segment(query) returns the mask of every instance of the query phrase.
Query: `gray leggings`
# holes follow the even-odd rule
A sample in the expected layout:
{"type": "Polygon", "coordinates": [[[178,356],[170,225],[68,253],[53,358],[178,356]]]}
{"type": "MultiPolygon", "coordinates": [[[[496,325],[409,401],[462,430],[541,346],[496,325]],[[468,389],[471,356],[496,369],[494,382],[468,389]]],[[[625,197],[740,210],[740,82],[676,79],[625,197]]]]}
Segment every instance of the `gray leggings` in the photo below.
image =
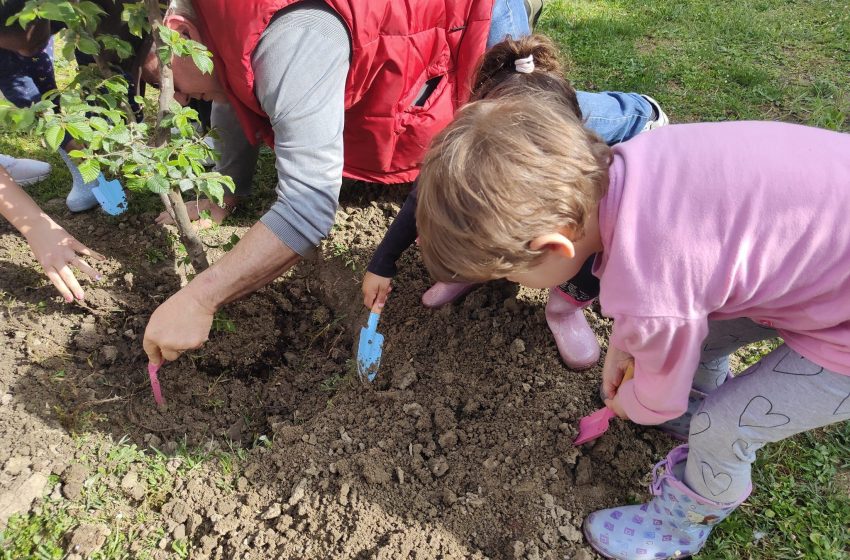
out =
{"type": "Polygon", "coordinates": [[[850,419],[850,377],[827,370],[806,359],[784,344],[737,376],[724,383],[728,367],[728,355],[744,345],[778,336],[774,330],[763,327],[748,319],[711,322],[703,348],[701,363],[694,382],[695,387],[709,394],[691,421],[689,440],[690,450],[685,471],[685,482],[695,492],[716,502],[730,503],[741,499],[751,484],[751,466],[755,459],[755,452],[766,443],[779,441],[798,433],[850,419]]]}

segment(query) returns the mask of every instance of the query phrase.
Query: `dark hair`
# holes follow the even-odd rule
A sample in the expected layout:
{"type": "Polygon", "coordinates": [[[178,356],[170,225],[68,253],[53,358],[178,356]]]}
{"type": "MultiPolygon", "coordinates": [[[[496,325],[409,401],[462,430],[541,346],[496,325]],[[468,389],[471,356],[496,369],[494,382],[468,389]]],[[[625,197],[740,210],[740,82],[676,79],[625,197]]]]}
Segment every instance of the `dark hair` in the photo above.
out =
{"type": "Polygon", "coordinates": [[[472,90],[471,101],[498,96],[534,93],[540,91],[555,94],[574,115],[582,119],[575,90],[564,74],[564,69],[559,59],[558,49],[554,42],[546,36],[535,34],[515,40],[509,37],[496,44],[483,55],[476,70],[472,90]],[[533,56],[534,70],[529,73],[521,73],[516,70],[515,60],[533,56]]]}

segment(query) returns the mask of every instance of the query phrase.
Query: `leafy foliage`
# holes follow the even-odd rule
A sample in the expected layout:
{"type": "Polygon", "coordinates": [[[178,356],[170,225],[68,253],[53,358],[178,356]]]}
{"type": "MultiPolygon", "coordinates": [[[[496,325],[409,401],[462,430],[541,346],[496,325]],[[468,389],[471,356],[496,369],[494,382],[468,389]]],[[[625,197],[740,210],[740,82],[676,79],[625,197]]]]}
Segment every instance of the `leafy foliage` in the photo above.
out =
{"type": "MultiPolygon", "coordinates": [[[[115,36],[98,33],[98,26],[105,13],[97,4],[87,0],[29,0],[22,11],[9,19],[24,26],[38,18],[63,22],[68,26],[62,32],[64,41],[63,56],[71,58],[75,49],[95,57],[99,64],[80,67],[76,76],[66,87],[47,93],[41,101],[28,108],[18,108],[5,101],[0,101],[0,126],[17,131],[31,131],[54,151],[71,138],[84,148],[69,151],[69,155],[81,162],[78,167],[85,181],[90,181],[105,173],[120,177],[129,188],[161,194],[174,190],[183,191],[192,190],[222,205],[225,189],[234,190],[232,178],[205,169],[204,164],[217,156],[200,136],[198,112],[173,102],[157,126],[137,121],[128,101],[129,86],[123,75],[105,62],[104,54],[109,52],[119,61],[134,54],[130,43],[115,36]],[[169,141],[161,146],[153,146],[151,139],[158,128],[170,130],[169,141]]],[[[181,37],[179,33],[160,25],[158,31],[163,45],[157,52],[161,61],[168,61],[174,56],[189,56],[202,72],[209,74],[213,68],[212,55],[202,44],[181,37]]],[[[140,37],[151,31],[144,2],[126,3],[121,18],[132,35],[140,37]]],[[[138,96],[135,101],[141,105],[145,101],[138,96]]]]}

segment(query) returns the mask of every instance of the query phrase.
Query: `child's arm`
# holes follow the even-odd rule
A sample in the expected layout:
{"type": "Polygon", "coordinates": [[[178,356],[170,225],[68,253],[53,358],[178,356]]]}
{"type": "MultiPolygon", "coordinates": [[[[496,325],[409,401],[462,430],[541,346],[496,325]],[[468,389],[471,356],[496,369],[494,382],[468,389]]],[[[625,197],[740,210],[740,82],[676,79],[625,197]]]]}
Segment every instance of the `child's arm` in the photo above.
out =
{"type": "MultiPolygon", "coordinates": [[[[616,387],[616,393],[609,407],[619,414],[624,414],[633,421],[642,424],[659,424],[682,415],[687,409],[688,398],[700,357],[702,344],[708,332],[707,319],[683,319],[668,317],[647,317],[615,316],[614,325],[609,345],[609,352],[614,348],[615,356],[622,352],[634,357],[634,378],[623,382],[616,387]]],[[[604,387],[610,387],[613,377],[604,381],[604,387]]]]}
{"type": "Polygon", "coordinates": [[[397,272],[396,264],[402,253],[416,240],[416,222],[415,218],[418,188],[414,188],[408,196],[399,213],[391,225],[375,252],[367,268],[363,283],[364,305],[370,308],[375,304],[383,305],[390,290],[391,279],[397,272]]]}
{"type": "Polygon", "coordinates": [[[68,303],[75,297],[81,301],[84,297],[84,293],[71,270],[71,265],[95,280],[99,280],[100,275],[80,257],[78,253],[100,260],[104,257],[92,251],[69,234],[38,207],[20,186],[16,184],[4,167],[0,166],[0,214],[8,220],[26,239],[33,253],[43,268],[47,276],[68,303]]]}

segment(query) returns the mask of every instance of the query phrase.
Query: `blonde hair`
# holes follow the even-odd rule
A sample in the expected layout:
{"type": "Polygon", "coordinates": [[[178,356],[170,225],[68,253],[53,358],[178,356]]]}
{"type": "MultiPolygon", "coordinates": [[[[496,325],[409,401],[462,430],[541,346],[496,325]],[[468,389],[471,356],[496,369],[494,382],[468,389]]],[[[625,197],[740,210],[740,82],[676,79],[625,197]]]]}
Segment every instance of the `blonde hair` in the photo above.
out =
{"type": "Polygon", "coordinates": [[[416,218],[423,258],[432,276],[441,281],[485,281],[527,271],[536,264],[543,253],[529,249],[529,242],[536,237],[568,228],[573,240],[583,237],[585,220],[606,193],[610,150],[600,138],[583,126],[579,117],[565,105],[558,93],[538,91],[531,95],[507,95],[475,101],[460,110],[453,122],[436,137],[424,160],[419,179],[419,197],[416,218]]]}

